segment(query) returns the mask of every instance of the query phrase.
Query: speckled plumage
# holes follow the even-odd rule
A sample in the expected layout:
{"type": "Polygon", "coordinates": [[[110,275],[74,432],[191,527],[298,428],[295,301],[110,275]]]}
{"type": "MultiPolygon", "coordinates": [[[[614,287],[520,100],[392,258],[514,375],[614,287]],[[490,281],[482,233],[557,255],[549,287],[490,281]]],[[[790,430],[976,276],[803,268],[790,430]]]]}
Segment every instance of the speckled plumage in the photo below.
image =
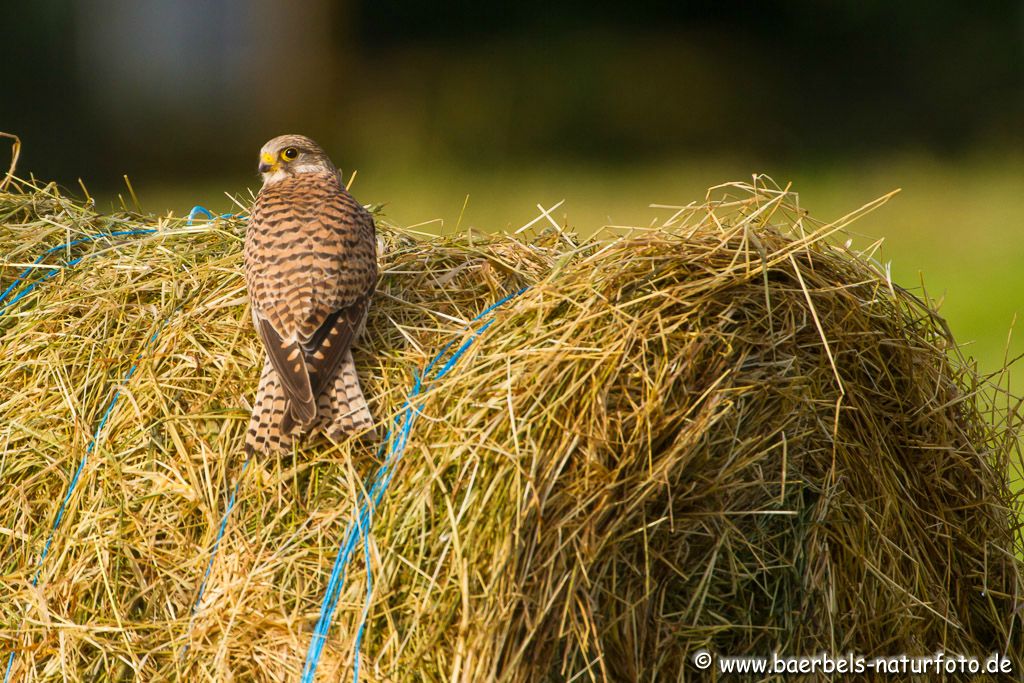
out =
{"type": "Polygon", "coordinates": [[[267,143],[261,152],[261,171],[265,182],[252,208],[245,244],[245,276],[255,325],[267,354],[247,438],[247,447],[262,453],[289,449],[296,434],[320,431],[334,438],[371,429],[372,421],[352,360],[351,345],[364,323],[377,278],[374,223],[370,214],[343,188],[334,165],[315,142],[302,136],[282,136],[267,143]],[[294,151],[295,159],[285,157],[294,151]]]}

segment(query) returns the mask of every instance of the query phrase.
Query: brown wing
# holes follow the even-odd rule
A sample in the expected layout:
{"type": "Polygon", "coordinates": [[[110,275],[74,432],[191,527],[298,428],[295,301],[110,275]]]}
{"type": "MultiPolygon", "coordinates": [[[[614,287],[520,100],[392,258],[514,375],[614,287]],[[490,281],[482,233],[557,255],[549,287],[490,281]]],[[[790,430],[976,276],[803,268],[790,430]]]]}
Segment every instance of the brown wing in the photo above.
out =
{"type": "Polygon", "coordinates": [[[358,297],[354,303],[332,313],[310,340],[302,345],[304,351],[311,380],[313,397],[318,396],[333,378],[346,353],[349,352],[359,329],[366,317],[372,290],[358,297]]]}
{"type": "Polygon", "coordinates": [[[316,414],[315,396],[306,357],[301,343],[295,342],[289,343],[283,340],[271,323],[257,314],[258,331],[270,361],[280,381],[289,400],[291,415],[301,424],[306,424],[313,420],[316,414]]]}

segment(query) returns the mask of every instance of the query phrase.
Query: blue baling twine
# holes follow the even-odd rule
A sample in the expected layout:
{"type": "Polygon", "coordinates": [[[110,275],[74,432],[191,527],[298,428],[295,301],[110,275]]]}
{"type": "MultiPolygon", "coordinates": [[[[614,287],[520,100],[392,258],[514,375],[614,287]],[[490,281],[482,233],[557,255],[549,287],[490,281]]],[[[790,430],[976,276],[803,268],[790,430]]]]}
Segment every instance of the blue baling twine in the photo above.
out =
{"type": "MultiPolygon", "coordinates": [[[[120,386],[125,385],[133,375],[144,352],[156,339],[169,318],[165,318],[147,342],[124,377],[102,416],[73,476],[67,491],[61,503],[39,558],[36,571],[31,582],[32,587],[36,587],[46,558],[57,530],[64,516],[68,504],[76,489],[89,456],[99,439],[103,429],[118,402],[121,392],[120,386]]],[[[16,652],[12,650],[9,655],[3,682],[8,683],[16,652]]]]}
{"type": "MultiPolygon", "coordinates": [[[[71,499],[76,489],[89,456],[100,438],[103,429],[117,404],[121,394],[121,389],[134,374],[145,351],[155,342],[170,316],[167,316],[145,344],[121,382],[101,418],[81,460],[78,465],[49,532],[38,561],[31,585],[37,587],[45,559],[71,499]]],[[[0,294],[0,316],[39,285],[63,270],[77,265],[87,256],[83,256],[67,261],[62,268],[56,268],[46,273],[35,281],[28,284],[8,301],[4,302],[44,259],[51,254],[71,247],[105,238],[146,235],[156,233],[156,229],[135,229],[102,233],[73,240],[47,249],[0,294]]],[[[191,226],[196,215],[203,215],[211,220],[215,217],[204,207],[196,206],[188,214],[187,225],[191,226]]],[[[8,683],[12,672],[16,651],[12,650],[9,655],[5,670],[4,683],[8,683]]],[[[231,217],[233,214],[223,214],[219,217],[231,217]]]]}
{"type": "MultiPolygon", "coordinates": [[[[129,230],[114,231],[87,236],[54,246],[46,250],[29,266],[24,269],[4,291],[0,293],[0,316],[4,315],[10,307],[33,291],[38,285],[55,276],[64,269],[78,265],[86,256],[79,257],[66,262],[63,267],[54,267],[39,278],[25,287],[5,304],[5,300],[49,255],[81,244],[93,242],[105,238],[135,236],[157,233],[156,229],[133,229],[129,230]]],[[[210,220],[218,218],[233,218],[235,214],[226,213],[216,216],[203,206],[195,205],[188,215],[186,225],[191,227],[197,217],[202,216],[210,220]]]]}
{"type": "MultiPolygon", "coordinates": [[[[251,454],[244,462],[220,523],[215,541],[210,551],[210,555],[204,575],[199,588],[198,594],[192,606],[188,628],[188,632],[191,632],[192,626],[206,587],[230,514],[234,506],[242,478],[252,458],[251,454]]],[[[180,651],[179,658],[184,656],[190,645],[186,642],[180,651]]]]}
{"type": "MultiPolygon", "coordinates": [[[[435,382],[443,378],[453,367],[474,341],[488,329],[494,321],[492,317],[463,342],[431,378],[430,373],[446,354],[455,341],[448,342],[426,367],[422,373],[415,376],[413,386],[400,412],[395,418],[377,454],[378,459],[390,444],[387,458],[374,474],[369,490],[359,508],[355,521],[347,526],[339,552],[335,560],[321,606],[321,611],[307,653],[302,673],[301,683],[313,683],[316,670],[345,579],[347,566],[358,544],[363,543],[367,582],[365,600],[356,634],[353,658],[353,681],[359,682],[360,649],[372,598],[372,579],[369,543],[373,515],[389,485],[396,467],[404,452],[412,426],[422,404],[416,402],[416,398],[430,390],[430,385],[424,386],[424,381],[435,382]]],[[[528,289],[522,288],[491,305],[474,318],[474,323],[528,289]]]]}
{"type": "Polygon", "coordinates": [[[211,221],[219,218],[224,219],[239,217],[242,214],[224,213],[215,216],[211,211],[200,205],[196,205],[191,210],[187,217],[187,225],[192,226],[194,221],[198,216],[202,216],[211,221]]]}
{"type": "Polygon", "coordinates": [[[108,232],[81,238],[49,248],[34,261],[32,265],[26,267],[0,295],[0,316],[6,313],[8,308],[16,303],[32,291],[41,283],[57,275],[62,269],[72,267],[81,262],[85,256],[76,258],[69,261],[62,267],[56,267],[48,271],[36,281],[29,284],[16,294],[10,301],[3,303],[6,298],[15,290],[20,283],[24,282],[42,261],[51,254],[80,244],[92,242],[100,239],[113,237],[132,236],[156,233],[154,229],[129,230],[108,232]]]}
{"type": "MultiPolygon", "coordinates": [[[[220,522],[217,535],[211,549],[206,568],[190,613],[190,618],[186,636],[190,633],[204,594],[231,513],[235,505],[242,478],[252,459],[251,454],[243,464],[220,522]]],[[[238,214],[227,213],[214,216],[209,210],[204,207],[197,205],[190,212],[188,218],[188,225],[192,225],[193,220],[200,215],[212,220],[219,218],[237,218],[238,214]]],[[[179,657],[183,657],[189,648],[187,641],[180,650],[179,657]]]]}

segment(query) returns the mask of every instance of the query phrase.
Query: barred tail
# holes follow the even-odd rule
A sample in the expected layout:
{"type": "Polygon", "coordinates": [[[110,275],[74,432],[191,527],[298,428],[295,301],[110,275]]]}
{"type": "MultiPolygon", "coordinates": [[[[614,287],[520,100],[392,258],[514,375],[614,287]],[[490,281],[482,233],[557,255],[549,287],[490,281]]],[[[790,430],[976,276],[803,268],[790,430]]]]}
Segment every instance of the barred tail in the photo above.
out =
{"type": "Polygon", "coordinates": [[[270,361],[266,359],[264,365],[246,438],[246,451],[264,454],[270,454],[291,450],[293,438],[288,405],[285,391],[270,361]]]}

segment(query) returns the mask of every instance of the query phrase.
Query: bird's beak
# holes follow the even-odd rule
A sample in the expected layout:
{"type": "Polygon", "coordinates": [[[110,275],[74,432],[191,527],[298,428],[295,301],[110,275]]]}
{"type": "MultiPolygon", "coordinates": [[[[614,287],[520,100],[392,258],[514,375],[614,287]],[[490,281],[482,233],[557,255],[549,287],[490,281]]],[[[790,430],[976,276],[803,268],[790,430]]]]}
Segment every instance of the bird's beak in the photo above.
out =
{"type": "Polygon", "coordinates": [[[259,173],[262,174],[272,171],[277,171],[276,159],[270,154],[265,152],[261,154],[260,162],[258,168],[259,173]]]}

